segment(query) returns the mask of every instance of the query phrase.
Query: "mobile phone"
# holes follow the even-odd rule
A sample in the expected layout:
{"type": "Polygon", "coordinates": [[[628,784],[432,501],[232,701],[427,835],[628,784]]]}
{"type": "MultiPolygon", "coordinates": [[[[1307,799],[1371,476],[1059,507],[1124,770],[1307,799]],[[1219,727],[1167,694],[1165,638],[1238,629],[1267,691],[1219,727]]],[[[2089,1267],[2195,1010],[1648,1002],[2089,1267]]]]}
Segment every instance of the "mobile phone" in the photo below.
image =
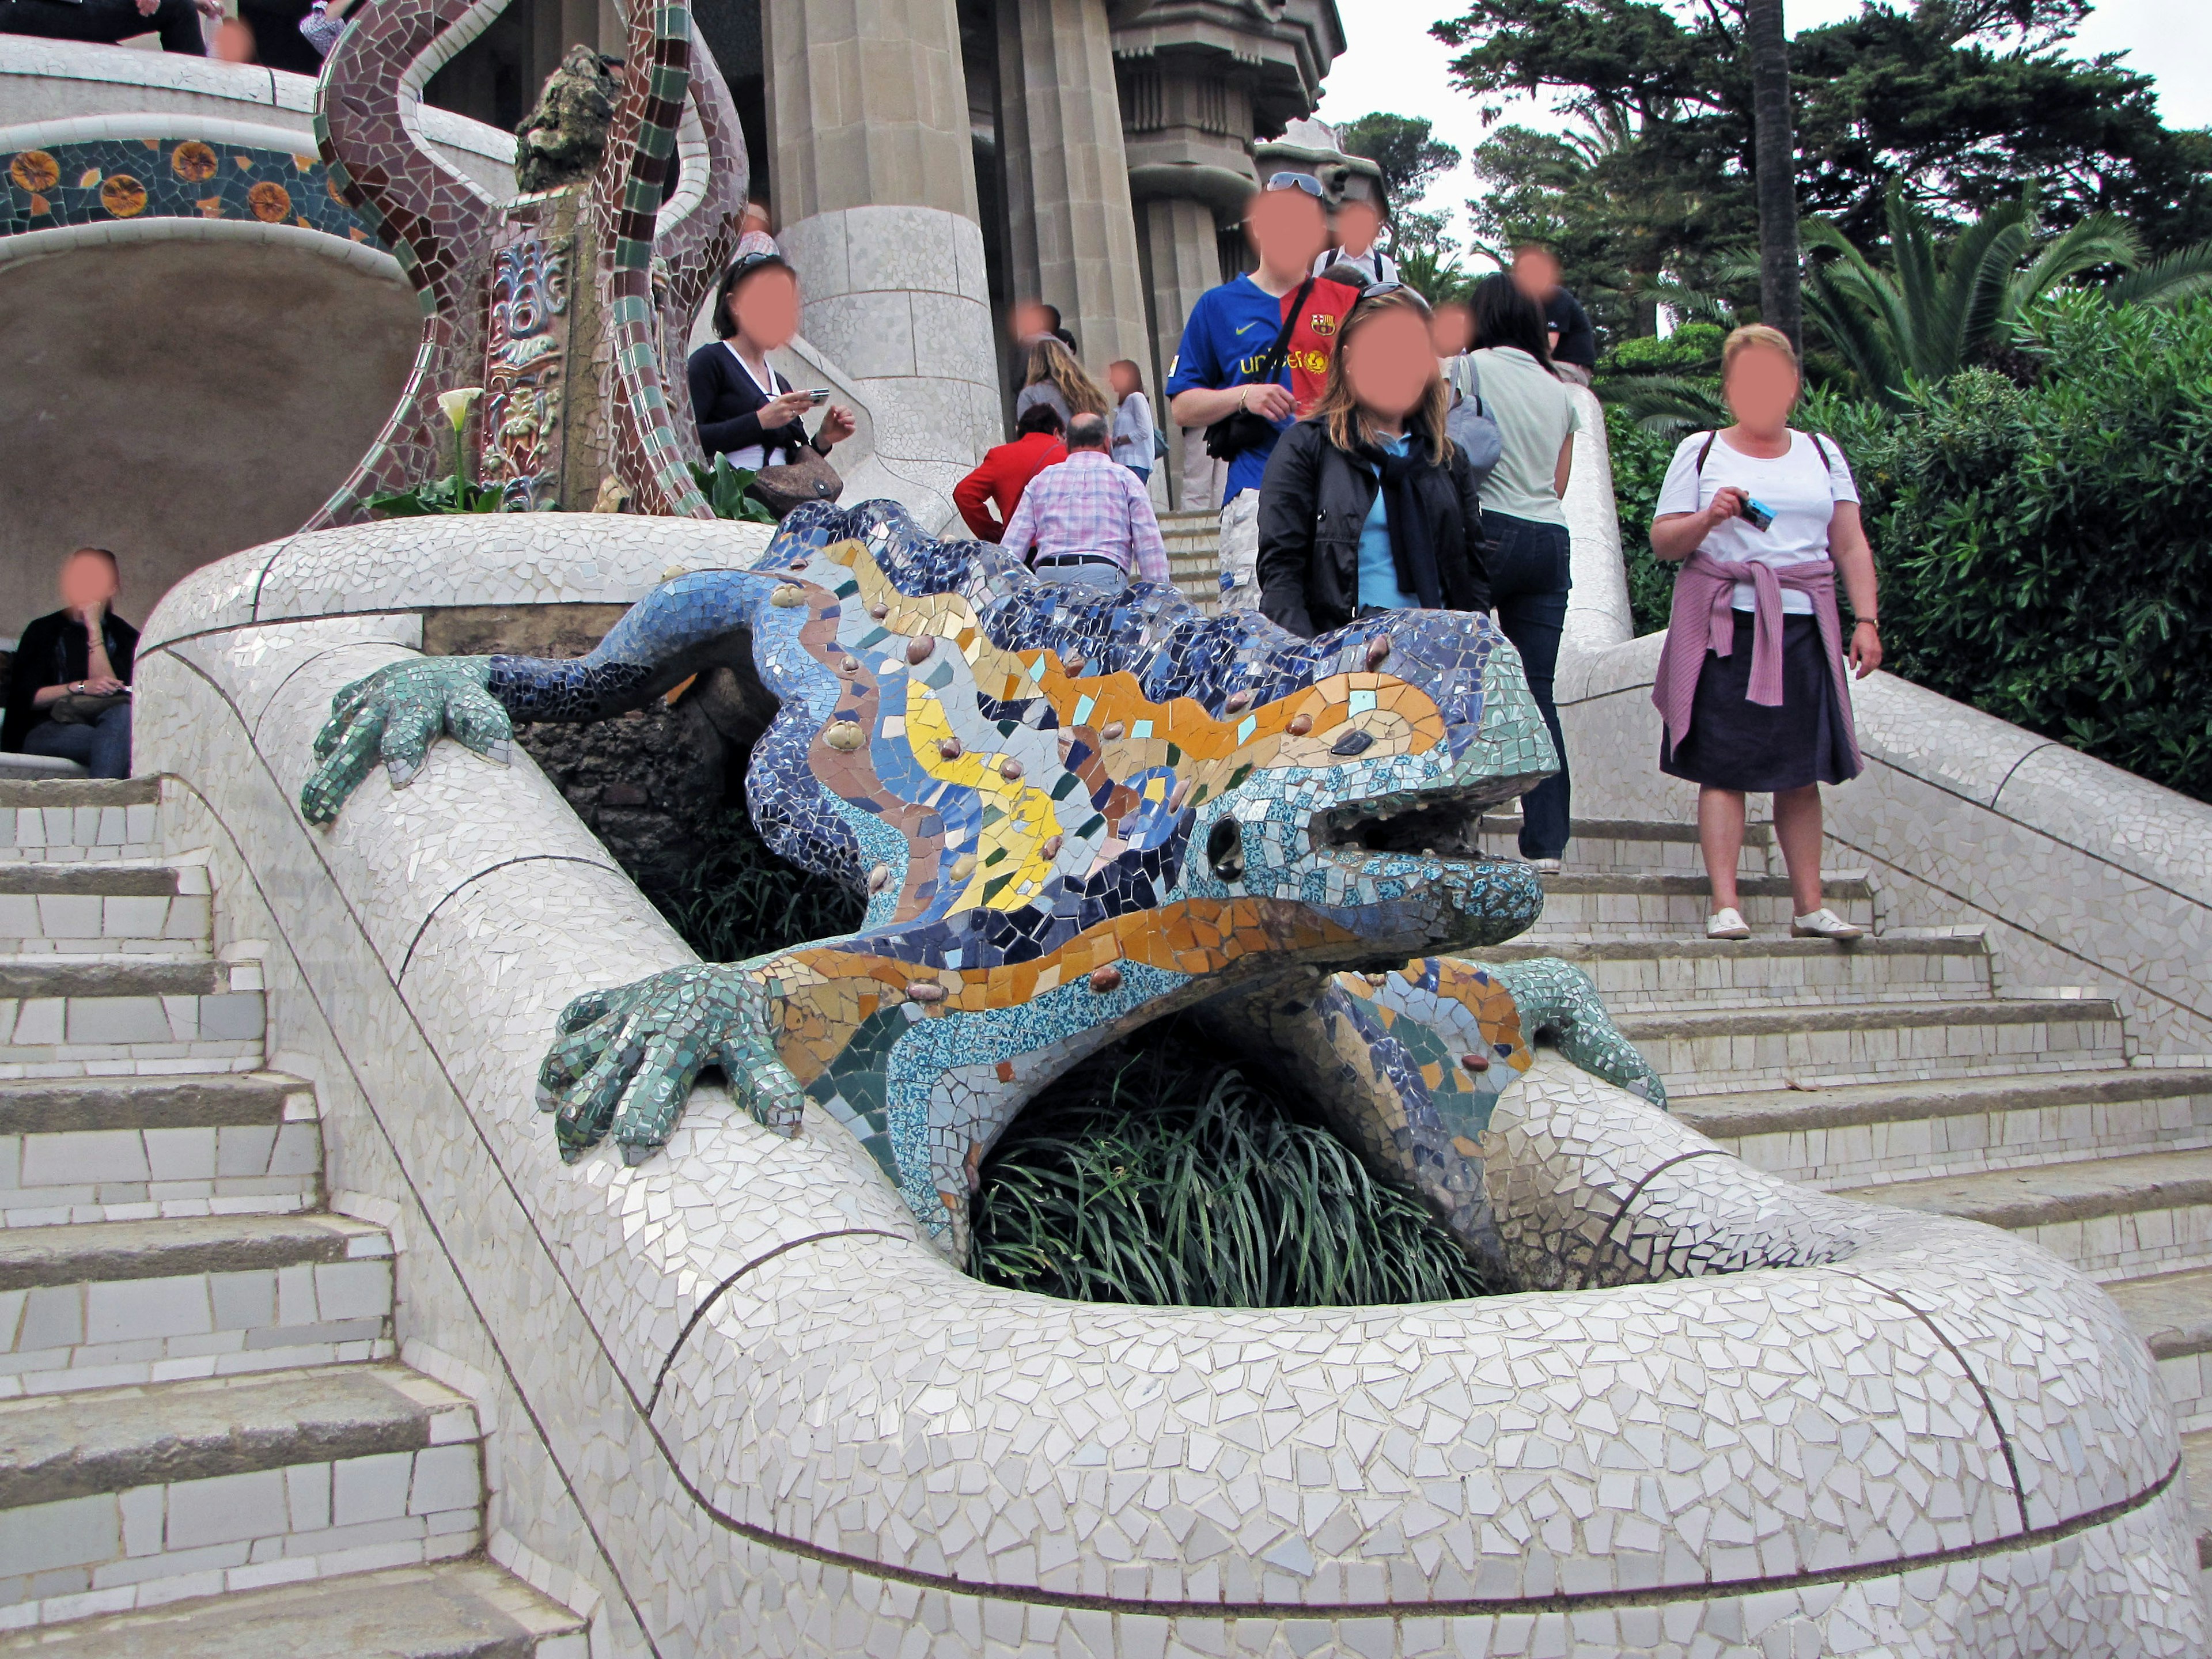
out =
{"type": "Polygon", "coordinates": [[[1771,527],[1776,516],[1773,511],[1755,499],[1745,495],[1739,514],[1757,530],[1763,532],[1771,527]]]}
{"type": "Polygon", "coordinates": [[[809,391],[808,395],[812,404],[818,405],[827,401],[832,395],[831,390],[825,388],[815,388],[809,391]]]}

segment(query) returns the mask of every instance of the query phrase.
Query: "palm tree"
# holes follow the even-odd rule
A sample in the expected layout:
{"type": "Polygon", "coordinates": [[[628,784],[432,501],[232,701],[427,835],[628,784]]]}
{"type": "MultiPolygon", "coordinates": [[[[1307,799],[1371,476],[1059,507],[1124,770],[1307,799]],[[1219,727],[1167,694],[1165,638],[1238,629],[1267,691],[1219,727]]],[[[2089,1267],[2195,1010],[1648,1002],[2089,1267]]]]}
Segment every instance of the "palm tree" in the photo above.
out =
{"type": "Polygon", "coordinates": [[[2168,304],[2212,288],[2212,242],[2197,244],[2146,267],[2140,238],[2132,228],[2110,213],[2092,214],[2042,243],[2033,195],[1991,209],[1944,241],[1931,220],[1893,187],[1886,203],[1891,268],[1878,268],[1832,222],[1815,217],[1803,226],[1807,242],[1836,257],[1812,264],[1806,299],[1810,316],[1855,375],[1864,394],[1893,409],[1905,405],[1914,383],[1934,384],[2009,346],[2021,315],[2033,302],[2100,268],[2118,267],[2124,274],[2102,289],[2114,303],[2168,304]]]}
{"type": "Polygon", "coordinates": [[[1759,220],[1762,319],[1802,347],[1802,320],[1797,206],[1795,191],[1795,156],[1788,50],[1782,0],[1745,0],[1744,28],[1752,68],[1755,184],[1759,220]]]}

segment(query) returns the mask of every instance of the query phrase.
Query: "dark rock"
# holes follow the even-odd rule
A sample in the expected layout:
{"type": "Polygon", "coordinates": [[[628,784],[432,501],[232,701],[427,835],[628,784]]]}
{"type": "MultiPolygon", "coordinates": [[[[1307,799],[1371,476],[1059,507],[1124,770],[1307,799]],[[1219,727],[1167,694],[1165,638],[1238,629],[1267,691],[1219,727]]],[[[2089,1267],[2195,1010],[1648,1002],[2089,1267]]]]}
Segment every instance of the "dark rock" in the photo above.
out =
{"type": "Polygon", "coordinates": [[[517,189],[526,194],[557,189],[590,179],[605,153],[612,115],[622,88],[615,73],[622,60],[605,57],[580,44],[572,46],[544,85],[537,105],[517,128],[517,189]]]}

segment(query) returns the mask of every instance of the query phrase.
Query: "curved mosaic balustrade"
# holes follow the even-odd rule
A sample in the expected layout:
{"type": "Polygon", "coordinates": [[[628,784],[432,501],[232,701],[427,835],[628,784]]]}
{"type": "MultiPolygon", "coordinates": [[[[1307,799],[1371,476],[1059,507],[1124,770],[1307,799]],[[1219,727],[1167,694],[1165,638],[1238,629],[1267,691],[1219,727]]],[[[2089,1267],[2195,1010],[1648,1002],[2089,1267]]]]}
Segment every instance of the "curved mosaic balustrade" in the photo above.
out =
{"type": "Polygon", "coordinates": [[[703,1089],[659,1156],[632,1167],[606,1147],[562,1165],[530,1096],[554,1014],[575,994],[683,965],[690,957],[523,757],[505,769],[442,747],[404,791],[375,775],[330,830],[309,830],[295,807],[326,698],[419,640],[419,609],[439,604],[637,599],[671,567],[751,562],[761,541],[735,526],[595,520],[588,555],[553,560],[562,527],[541,519],[384,526],[294,538],[201,572],[149,625],[143,750],[216,854],[234,926],[269,937],[272,1017],[295,1064],[330,1089],[351,1184],[393,1208],[409,1243],[412,1339],[497,1379],[509,1483],[493,1525],[597,1587],[612,1650],[888,1653],[928,1630],[934,1651],[1423,1654],[1565,1650],[2082,1655],[2197,1652],[2204,1641],[2171,1429],[2145,1353],[2099,1292],[2044,1254],[1984,1229],[1834,1200],[1758,1176],[1648,1105],[1545,1054],[1496,1099],[1480,1141],[1486,1189],[1516,1273],[1552,1291],[1437,1307],[1234,1313],[1077,1306],[989,1289],[952,1272],[847,1129],[812,1105],[788,1141],[703,1089]]]}
{"type": "Polygon", "coordinates": [[[283,130],[228,122],[141,118],[129,123],[97,118],[0,131],[0,157],[5,161],[5,212],[0,214],[0,237],[67,228],[168,218],[290,226],[356,243],[373,242],[371,229],[337,191],[319,156],[301,151],[283,130]]]}

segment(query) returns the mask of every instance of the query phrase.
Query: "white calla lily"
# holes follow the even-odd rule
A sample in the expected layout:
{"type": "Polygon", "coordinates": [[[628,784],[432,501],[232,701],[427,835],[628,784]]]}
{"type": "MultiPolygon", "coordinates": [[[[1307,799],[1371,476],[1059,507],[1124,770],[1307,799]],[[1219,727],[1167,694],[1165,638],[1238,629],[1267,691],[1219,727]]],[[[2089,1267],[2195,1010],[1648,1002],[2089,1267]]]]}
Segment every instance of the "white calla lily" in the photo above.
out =
{"type": "Polygon", "coordinates": [[[483,396],[483,388],[477,386],[452,389],[438,395],[437,401],[439,406],[457,434],[462,430],[474,403],[483,396]]]}

